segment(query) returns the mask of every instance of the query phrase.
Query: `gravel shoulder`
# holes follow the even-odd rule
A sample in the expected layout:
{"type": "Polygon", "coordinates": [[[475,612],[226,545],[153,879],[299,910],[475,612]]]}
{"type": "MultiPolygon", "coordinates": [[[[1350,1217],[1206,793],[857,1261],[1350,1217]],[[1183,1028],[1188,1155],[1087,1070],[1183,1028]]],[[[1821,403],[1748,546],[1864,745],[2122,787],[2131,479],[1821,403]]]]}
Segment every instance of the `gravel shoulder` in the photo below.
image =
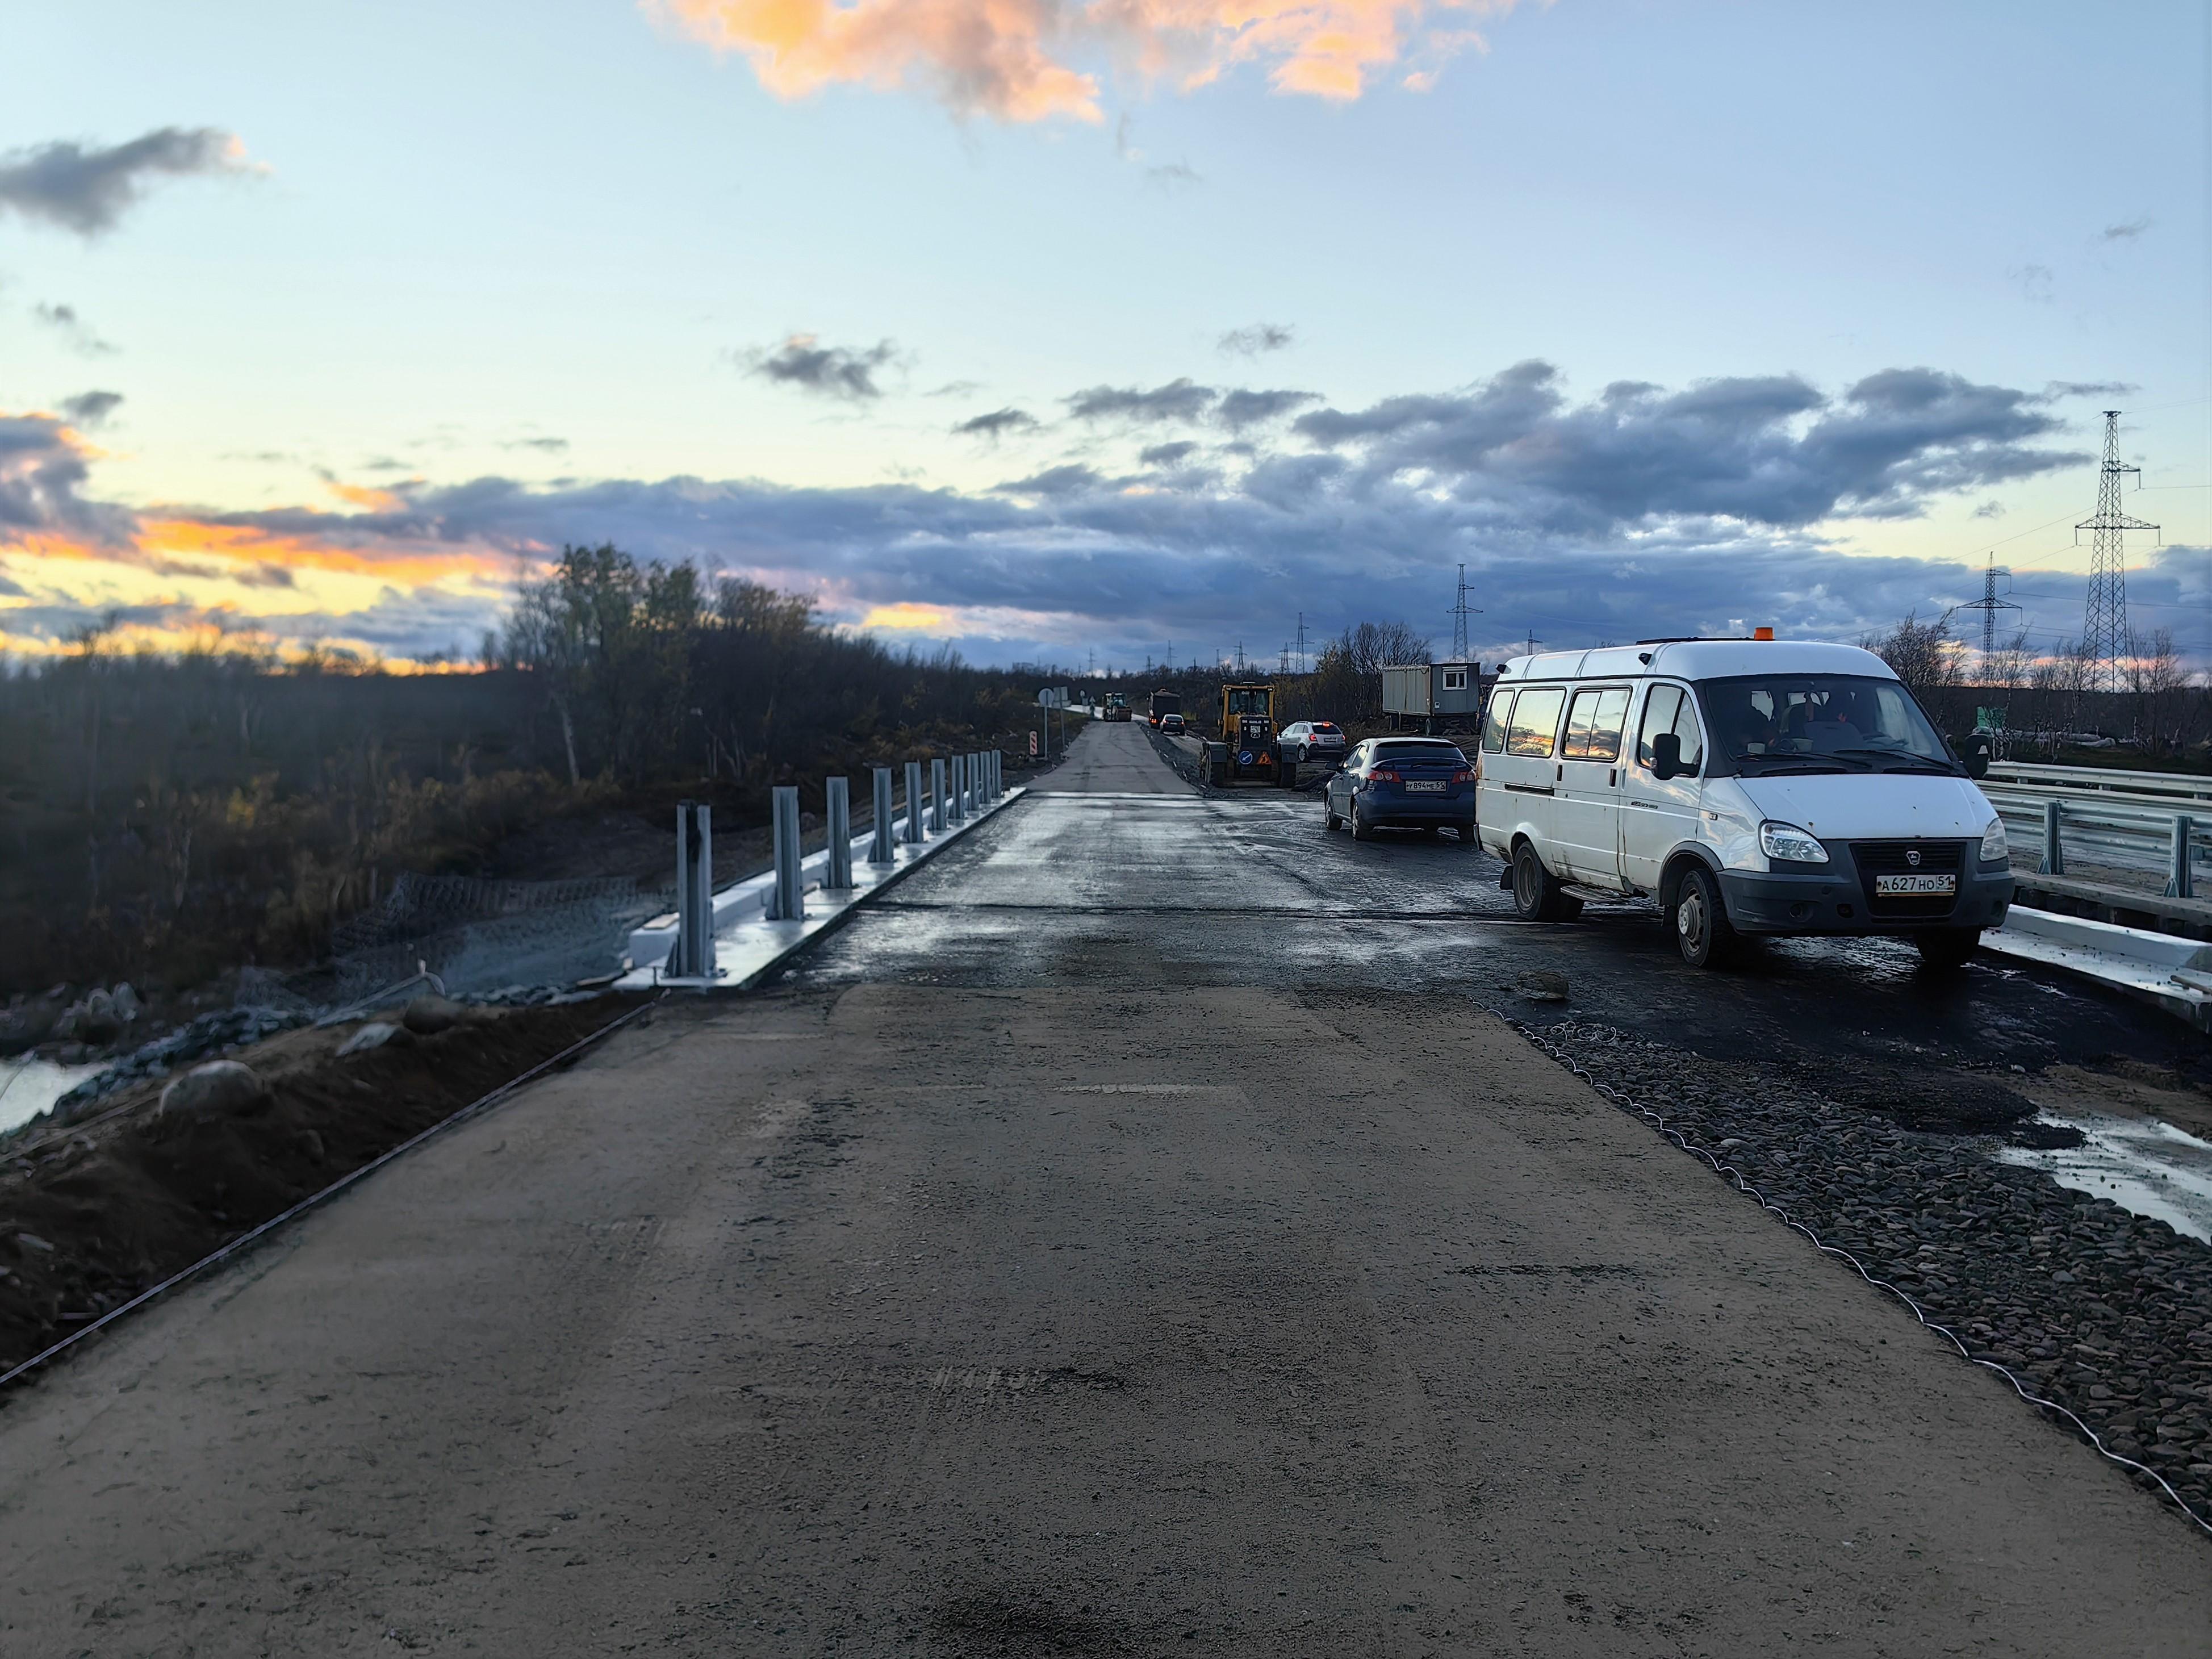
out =
{"type": "Polygon", "coordinates": [[[0,1547],[13,1568],[0,1627],[11,1650],[71,1650],[96,1612],[104,1651],[337,1651],[390,1641],[420,1652],[1496,1653],[2203,1654],[2212,1626],[2212,1572],[2185,1528],[1850,1275],[1491,1018],[1437,1022],[1431,999],[1209,988],[1176,1031],[1101,1018],[1094,990],[875,984],[747,998],[668,1012],[387,1170],[253,1261],[167,1304],[0,1413],[0,1547]]]}

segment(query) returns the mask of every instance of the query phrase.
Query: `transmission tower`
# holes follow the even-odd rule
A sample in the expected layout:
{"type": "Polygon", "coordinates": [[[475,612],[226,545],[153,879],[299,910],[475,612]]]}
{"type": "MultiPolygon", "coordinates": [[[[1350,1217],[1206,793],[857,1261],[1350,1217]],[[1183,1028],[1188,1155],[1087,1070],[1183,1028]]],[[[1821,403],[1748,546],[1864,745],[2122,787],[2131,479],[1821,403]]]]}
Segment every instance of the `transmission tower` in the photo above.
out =
{"type": "Polygon", "coordinates": [[[1297,621],[1296,650],[1296,659],[1300,667],[1300,671],[1304,672],[1306,664],[1306,631],[1301,610],[1297,614],[1297,621]]]}
{"type": "Polygon", "coordinates": [[[1459,574],[1456,600],[1454,609],[1454,638],[1452,660],[1455,662],[1468,661],[1470,647],[1468,619],[1469,614],[1481,614],[1481,607],[1471,607],[1468,603],[1468,586],[1465,576],[1465,566],[1463,562],[1458,566],[1459,574]]]}
{"type": "Polygon", "coordinates": [[[2121,509],[2121,478],[2126,473],[2140,474],[2140,468],[2123,465],[2118,459],[2118,422],[2121,410],[2103,411],[2107,423],[2096,514],[2076,526],[2076,542],[2081,528],[2093,531],[2093,554],[2081,647],[2090,664],[2091,685],[2097,690],[2123,690],[2123,661],[2133,653],[2125,597],[2125,531],[2158,530],[2159,526],[2129,515],[2121,509]]]}
{"type": "Polygon", "coordinates": [[[1984,594],[1981,599],[1962,605],[1957,608],[1979,611],[1982,614],[1982,655],[1984,666],[1993,654],[1996,613],[2000,611],[2020,611],[2023,609],[2008,599],[1999,597],[1997,591],[1997,577],[2002,574],[2009,581],[2010,571],[2000,573],[1994,567],[1994,556],[1992,551],[1985,572],[1984,594]]]}

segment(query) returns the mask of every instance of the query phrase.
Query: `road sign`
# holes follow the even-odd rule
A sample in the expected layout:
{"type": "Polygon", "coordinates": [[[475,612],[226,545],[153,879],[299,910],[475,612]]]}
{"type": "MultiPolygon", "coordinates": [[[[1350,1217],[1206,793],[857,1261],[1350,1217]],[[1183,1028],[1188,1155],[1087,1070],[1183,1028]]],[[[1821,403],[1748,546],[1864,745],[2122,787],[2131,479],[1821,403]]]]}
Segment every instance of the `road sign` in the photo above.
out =
{"type": "Polygon", "coordinates": [[[1038,732],[1032,731],[1027,733],[1029,754],[1033,760],[1038,756],[1040,745],[1040,738],[1038,732]]]}

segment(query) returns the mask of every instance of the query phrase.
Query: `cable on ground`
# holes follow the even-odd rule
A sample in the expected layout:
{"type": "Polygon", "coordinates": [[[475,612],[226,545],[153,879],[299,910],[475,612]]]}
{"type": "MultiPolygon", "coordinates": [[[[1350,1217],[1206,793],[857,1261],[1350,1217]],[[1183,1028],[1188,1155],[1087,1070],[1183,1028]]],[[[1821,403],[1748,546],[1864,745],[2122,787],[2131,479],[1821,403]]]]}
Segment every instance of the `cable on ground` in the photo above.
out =
{"type": "Polygon", "coordinates": [[[1672,1126],[1662,1115],[1601,1080],[1533,1026],[1494,1006],[1489,1011],[1536,1047],[1619,1107],[1642,1118],[1679,1148],[1699,1158],[1820,1250],[1849,1264],[1869,1285],[1889,1293],[1904,1304],[1921,1325],[1947,1340],[1967,1363],[1992,1370],[2006,1380],[2023,1401],[2069,1423],[2100,1455],[2148,1479],[2199,1529],[2212,1537],[2212,1521],[2197,1513],[2155,1469],[2108,1448],[2094,1430],[2069,1407],[2036,1394],[2010,1368],[1974,1354],[1949,1328],[1931,1318],[1913,1297],[1888,1281],[1875,1275],[1852,1253],[1825,1240],[1812,1228],[1770,1200],[1733,1166],[1672,1126]]]}

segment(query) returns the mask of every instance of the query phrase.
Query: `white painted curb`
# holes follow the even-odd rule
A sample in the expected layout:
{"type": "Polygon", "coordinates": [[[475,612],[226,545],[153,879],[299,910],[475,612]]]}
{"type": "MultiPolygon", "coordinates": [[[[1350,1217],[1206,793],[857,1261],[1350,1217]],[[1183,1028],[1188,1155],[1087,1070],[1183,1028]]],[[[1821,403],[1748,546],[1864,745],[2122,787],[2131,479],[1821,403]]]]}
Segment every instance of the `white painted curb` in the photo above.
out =
{"type": "Polygon", "coordinates": [[[2212,1030],[2212,945],[2173,935],[2120,926],[2014,904],[2002,927],[1983,933],[1982,947],[2004,955],[2076,973],[2155,1005],[2202,1029],[2212,1030]]]}

